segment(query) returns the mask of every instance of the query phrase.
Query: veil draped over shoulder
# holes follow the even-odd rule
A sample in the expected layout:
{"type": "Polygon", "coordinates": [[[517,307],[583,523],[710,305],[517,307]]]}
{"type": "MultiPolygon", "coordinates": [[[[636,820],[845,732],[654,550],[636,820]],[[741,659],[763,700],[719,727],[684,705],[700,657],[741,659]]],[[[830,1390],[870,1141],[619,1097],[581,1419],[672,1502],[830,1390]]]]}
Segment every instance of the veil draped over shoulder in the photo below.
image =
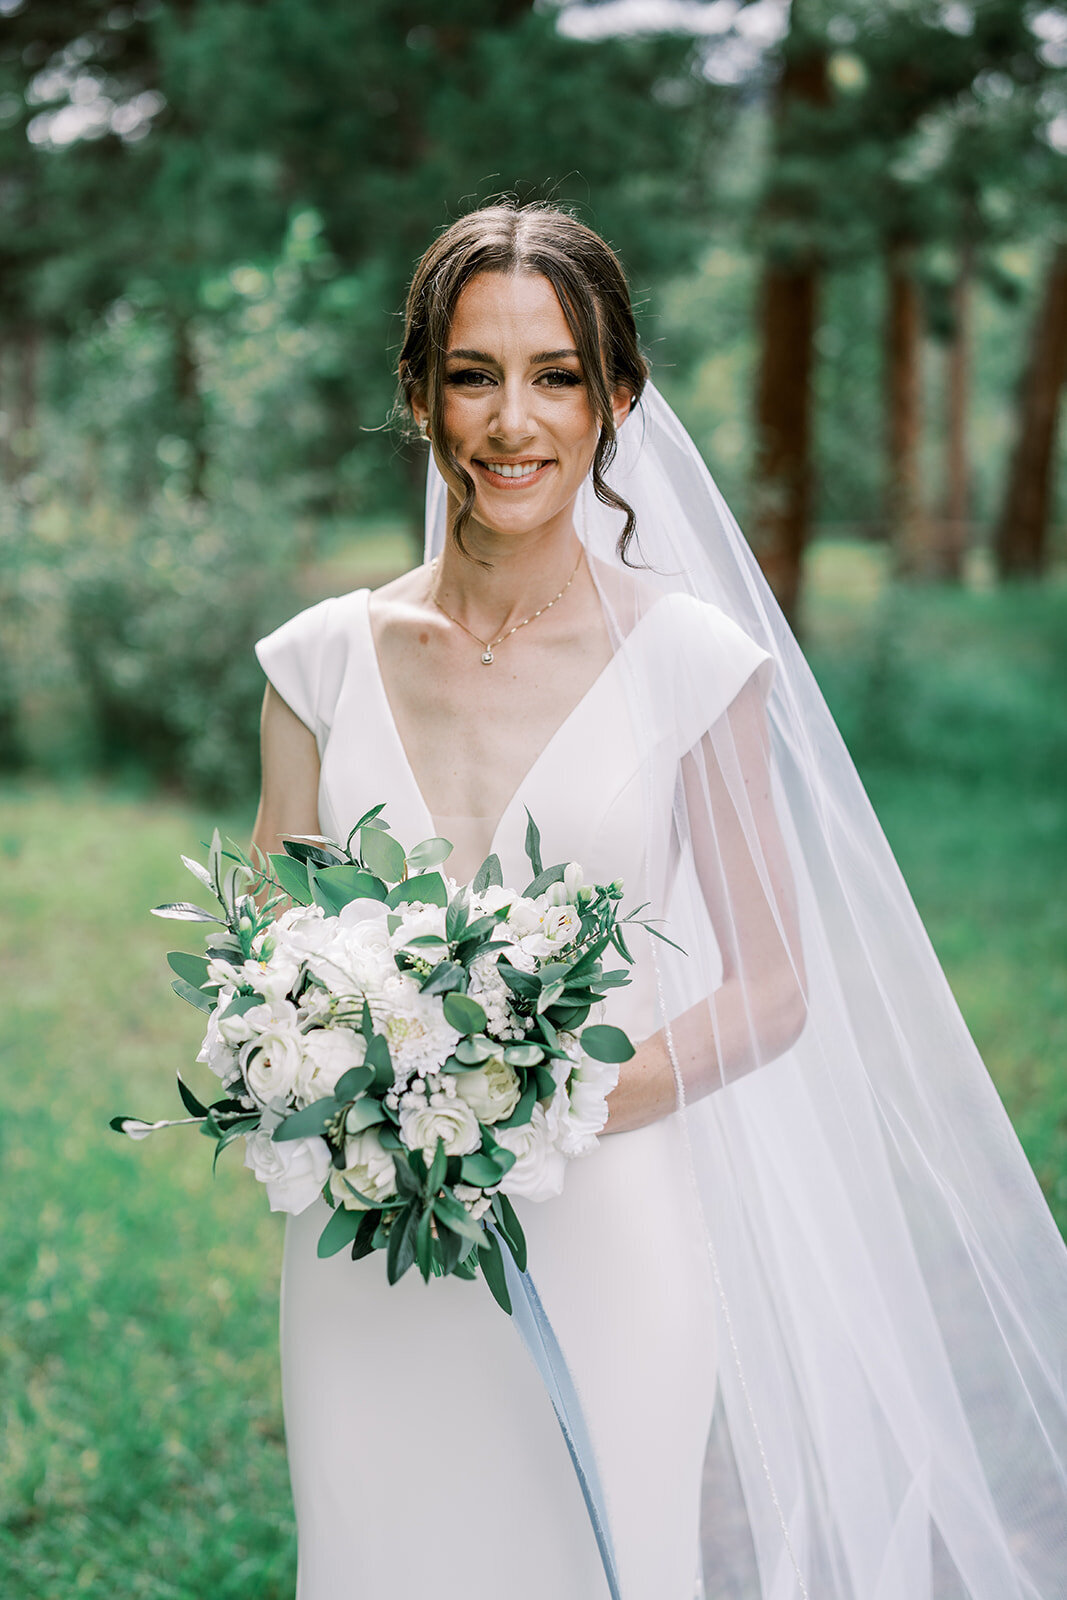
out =
{"type": "MultiPolygon", "coordinates": [[[[1067,1254],[1028,1163],[966,1028],[864,790],[814,679],[732,515],[676,415],[651,385],[622,429],[608,481],[637,512],[636,575],[626,575],[614,549],[622,519],[583,488],[577,521],[615,645],[665,593],[678,609],[676,645],[654,671],[629,669],[626,690],[647,742],[648,884],[664,927],[686,952],[652,939],[637,958],[649,964],[688,1132],[689,1179],[703,1219],[714,1288],[720,1395],[706,1462],[703,1531],[706,1597],[746,1600],[1053,1600],[1067,1591],[1067,1254]],[[725,703],[707,687],[754,645],[760,666],[708,726],[700,706],[725,703]]],[[[427,494],[427,560],[445,535],[446,489],[431,460],[427,494]]],[[[569,1441],[582,1472],[580,1422],[569,1441]]]]}

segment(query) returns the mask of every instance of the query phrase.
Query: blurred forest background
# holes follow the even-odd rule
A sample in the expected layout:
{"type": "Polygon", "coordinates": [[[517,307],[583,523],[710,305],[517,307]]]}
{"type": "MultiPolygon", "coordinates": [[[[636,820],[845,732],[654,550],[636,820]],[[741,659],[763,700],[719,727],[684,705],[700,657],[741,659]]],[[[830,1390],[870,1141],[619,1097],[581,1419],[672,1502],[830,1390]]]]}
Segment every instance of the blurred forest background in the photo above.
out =
{"type": "Polygon", "coordinates": [[[196,1053],[196,1019],[168,1001],[162,932],[145,907],[186,893],[177,861],[218,820],[245,839],[254,807],[261,677],[251,643],[305,602],[395,575],[419,550],[424,458],[390,419],[404,289],[415,258],[448,219],[502,191],[569,203],[623,253],[656,379],[693,433],[795,626],[854,754],[969,1022],[1061,1227],[1067,1226],[1067,590],[1067,486],[1057,422],[1067,370],[1067,5],[1005,0],[436,0],[0,0],[0,948],[6,976],[2,1157],[11,1204],[0,1227],[0,1339],[6,1456],[0,1471],[0,1574],[4,1596],[264,1600],[293,1594],[293,1551],[277,1390],[274,1318],[280,1232],[236,1163],[212,1183],[199,1148],[108,1144],[109,1114],[172,1115],[171,1073],[196,1053]]]}

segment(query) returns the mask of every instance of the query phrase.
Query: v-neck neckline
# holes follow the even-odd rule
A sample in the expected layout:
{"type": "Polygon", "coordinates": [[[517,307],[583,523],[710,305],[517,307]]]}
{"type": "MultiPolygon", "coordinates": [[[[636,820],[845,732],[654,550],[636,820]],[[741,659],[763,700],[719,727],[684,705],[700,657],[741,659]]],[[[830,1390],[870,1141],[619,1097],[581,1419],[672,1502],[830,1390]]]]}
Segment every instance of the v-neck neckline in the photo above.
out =
{"type": "MultiPolygon", "coordinates": [[[[652,610],[654,605],[638,621],[575,704],[544,743],[519,781],[493,826],[488,853],[499,853],[500,834],[512,813],[522,801],[523,795],[550,752],[588,703],[607,683],[622,650],[628,644],[652,610]]],[[[437,825],[417,778],[398,726],[385,684],[370,619],[370,603],[371,591],[368,587],[363,593],[361,619],[374,680],[398,758],[410,790],[429,825],[429,834],[435,834],[437,825]]]]}

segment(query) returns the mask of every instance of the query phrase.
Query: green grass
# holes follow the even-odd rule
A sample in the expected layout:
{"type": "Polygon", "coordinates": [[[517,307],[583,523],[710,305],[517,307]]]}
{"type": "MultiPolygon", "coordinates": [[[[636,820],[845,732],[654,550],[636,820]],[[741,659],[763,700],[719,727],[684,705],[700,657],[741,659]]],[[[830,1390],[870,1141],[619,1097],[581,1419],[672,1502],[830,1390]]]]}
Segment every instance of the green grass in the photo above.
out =
{"type": "MultiPolygon", "coordinates": [[[[2,1016],[3,1086],[0,1312],[4,1450],[0,1455],[0,1595],[7,1599],[291,1600],[295,1560],[277,1373],[277,1293],[282,1227],[232,1150],[212,1181],[207,1146],[178,1130],[133,1146],[107,1131],[107,1118],[119,1110],[151,1117],[174,1114],[173,1073],[193,1060],[200,1019],[170,996],[163,957],[182,932],[146,915],[154,901],[188,895],[191,882],[178,864],[215,820],[189,806],[87,786],[0,788],[0,957],[7,982],[2,1016]]],[[[1063,586],[1007,594],[892,590],[871,551],[839,547],[816,552],[809,617],[808,650],[847,735],[960,1002],[1062,1226],[1067,1226],[1067,974],[1063,888],[1067,845],[1067,591],[1063,586]]],[[[222,821],[237,837],[246,835],[252,808],[222,821]]]]}
{"type": "Polygon", "coordinates": [[[207,1147],[179,1129],[134,1146],[106,1129],[109,1115],[126,1110],[150,1117],[176,1114],[173,1073],[196,1053],[199,1019],[169,994],[163,957],[179,930],[145,914],[157,899],[188,896],[190,881],[176,858],[204,835],[204,820],[175,805],[134,803],[87,789],[64,794],[38,789],[4,791],[0,808],[0,869],[3,879],[4,1061],[3,1184],[0,1356],[4,1370],[0,1499],[0,1592],[6,1600],[149,1596],[154,1600],[290,1600],[294,1586],[294,1549],[280,1412],[276,1342],[281,1226],[232,1151],[212,1182],[207,1147]]]}

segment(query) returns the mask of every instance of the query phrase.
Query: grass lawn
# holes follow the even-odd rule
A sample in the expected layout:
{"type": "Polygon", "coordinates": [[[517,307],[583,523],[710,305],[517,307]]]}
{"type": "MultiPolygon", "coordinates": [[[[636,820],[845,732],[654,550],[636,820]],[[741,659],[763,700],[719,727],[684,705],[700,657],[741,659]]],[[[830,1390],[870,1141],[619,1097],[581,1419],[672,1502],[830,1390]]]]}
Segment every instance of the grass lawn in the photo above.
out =
{"type": "MultiPolygon", "coordinates": [[[[2,1025],[4,1210],[0,1227],[0,1359],[4,1366],[0,1508],[0,1594],[6,1599],[292,1600],[295,1561],[277,1376],[277,1287],[282,1231],[233,1149],[212,1181],[207,1151],[177,1130],[134,1147],[107,1131],[110,1114],[175,1115],[174,1072],[196,1053],[199,1017],[169,995],[164,951],[189,941],[146,913],[154,901],[188,896],[192,882],[178,864],[216,820],[203,808],[82,786],[0,788],[1,957],[6,980],[2,1025]]],[[[1067,841],[1067,589],[1009,594],[886,591],[867,551],[817,552],[808,651],[845,730],[957,995],[1062,1226],[1067,1225],[1067,913],[1062,892],[1067,841]]],[[[252,808],[219,821],[237,836],[246,836],[252,808]]]]}

